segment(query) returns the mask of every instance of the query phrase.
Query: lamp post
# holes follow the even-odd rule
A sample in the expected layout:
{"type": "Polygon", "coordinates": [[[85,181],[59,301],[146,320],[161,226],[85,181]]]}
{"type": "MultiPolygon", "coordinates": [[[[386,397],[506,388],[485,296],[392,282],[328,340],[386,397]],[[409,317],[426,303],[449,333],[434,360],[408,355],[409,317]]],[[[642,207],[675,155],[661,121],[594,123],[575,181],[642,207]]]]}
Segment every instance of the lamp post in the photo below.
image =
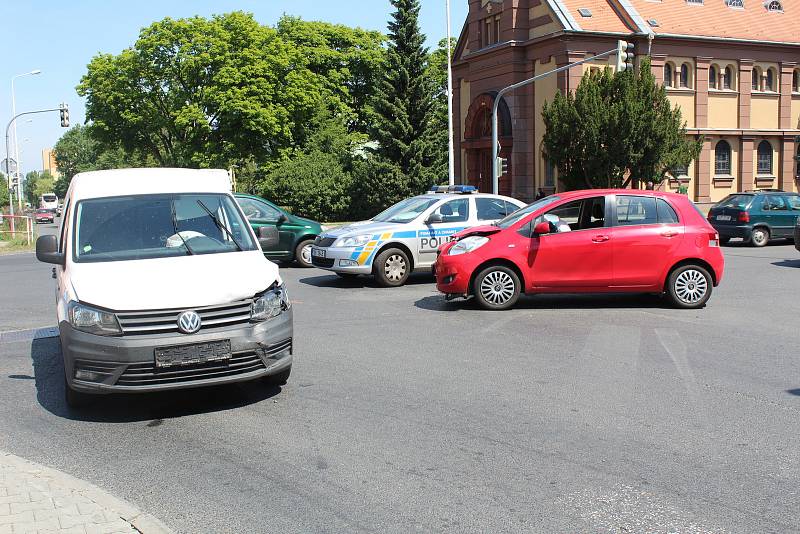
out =
{"type": "MultiPolygon", "coordinates": [[[[21,209],[21,168],[20,164],[19,151],[16,122],[14,124],[13,139],[15,159],[17,166],[16,170],[17,180],[17,195],[20,202],[20,211],[21,209]]],[[[15,89],[14,83],[16,79],[22,77],[42,74],[40,69],[36,69],[28,72],[12,76],[11,81],[12,113],[12,117],[16,116],[15,89]]],[[[9,199],[11,204],[13,204],[13,199],[9,199]]]]}
{"type": "Polygon", "coordinates": [[[453,108],[453,83],[452,64],[451,41],[451,17],[450,0],[446,0],[447,22],[447,64],[448,86],[448,140],[449,144],[448,151],[449,175],[449,185],[454,185],[455,181],[454,166],[455,162],[454,145],[454,131],[453,108]]]}

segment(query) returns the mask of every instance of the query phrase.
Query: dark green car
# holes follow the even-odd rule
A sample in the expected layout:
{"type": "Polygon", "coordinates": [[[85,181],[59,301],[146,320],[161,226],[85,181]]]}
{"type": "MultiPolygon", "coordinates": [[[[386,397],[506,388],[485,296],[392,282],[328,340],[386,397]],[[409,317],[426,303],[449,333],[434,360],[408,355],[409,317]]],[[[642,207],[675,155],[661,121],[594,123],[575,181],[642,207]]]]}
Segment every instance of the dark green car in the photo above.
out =
{"type": "Polygon", "coordinates": [[[322,231],[321,223],[293,215],[264,199],[253,195],[236,193],[235,196],[249,222],[258,236],[260,228],[269,226],[277,228],[279,235],[279,241],[277,246],[264,249],[264,253],[267,258],[274,261],[295,261],[303,267],[311,267],[311,247],[315,239],[322,231]]]}
{"type": "Polygon", "coordinates": [[[773,190],[738,193],[730,195],[717,204],[709,211],[708,220],[719,233],[721,243],[725,244],[732,238],[741,238],[746,242],[758,247],[765,246],[771,239],[793,239],[796,221],[800,215],[800,194],[773,190]]]}

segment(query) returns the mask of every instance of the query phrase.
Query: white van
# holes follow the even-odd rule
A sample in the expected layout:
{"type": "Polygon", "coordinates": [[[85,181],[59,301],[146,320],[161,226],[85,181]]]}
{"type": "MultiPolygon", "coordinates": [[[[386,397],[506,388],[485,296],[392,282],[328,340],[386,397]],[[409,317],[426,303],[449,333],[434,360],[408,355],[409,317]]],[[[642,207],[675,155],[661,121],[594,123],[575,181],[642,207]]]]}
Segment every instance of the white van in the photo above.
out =
{"type": "Polygon", "coordinates": [[[123,169],[76,174],[67,193],[59,236],[41,236],[36,243],[37,259],[55,265],[57,312],[64,365],[67,403],[73,407],[86,403],[92,393],[143,392],[194,387],[264,378],[272,385],[285,385],[291,372],[293,325],[291,305],[276,265],[265,258],[259,245],[272,246],[279,237],[274,227],[261,229],[257,239],[232,194],[227,171],[175,169],[123,169]]]}

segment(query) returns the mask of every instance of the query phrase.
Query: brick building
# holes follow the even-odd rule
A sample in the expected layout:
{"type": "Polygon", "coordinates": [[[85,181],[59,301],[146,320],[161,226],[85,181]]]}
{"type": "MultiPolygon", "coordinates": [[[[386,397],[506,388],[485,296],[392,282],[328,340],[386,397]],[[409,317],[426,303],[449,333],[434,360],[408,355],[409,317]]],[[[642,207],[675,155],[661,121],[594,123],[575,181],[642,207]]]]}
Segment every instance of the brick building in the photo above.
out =
{"type": "MultiPolygon", "coordinates": [[[[496,92],[508,85],[615,47],[618,38],[635,42],[637,56],[650,55],[655,78],[666,85],[670,100],[681,107],[689,135],[704,137],[702,153],[687,169],[677,169],[661,187],[672,191],[686,185],[692,198],[699,202],[717,201],[731,192],[756,188],[798,190],[800,126],[800,0],[469,0],[469,14],[454,54],[454,106],[456,133],[456,174],[463,181],[491,190],[491,108],[496,92]]],[[[556,92],[574,90],[587,70],[615,66],[613,57],[574,68],[508,94],[500,104],[500,132],[501,156],[510,158],[509,172],[500,178],[500,192],[529,200],[540,186],[549,192],[558,189],[557,170],[549,165],[541,150],[544,125],[540,115],[544,102],[552,100],[556,92]]]]}

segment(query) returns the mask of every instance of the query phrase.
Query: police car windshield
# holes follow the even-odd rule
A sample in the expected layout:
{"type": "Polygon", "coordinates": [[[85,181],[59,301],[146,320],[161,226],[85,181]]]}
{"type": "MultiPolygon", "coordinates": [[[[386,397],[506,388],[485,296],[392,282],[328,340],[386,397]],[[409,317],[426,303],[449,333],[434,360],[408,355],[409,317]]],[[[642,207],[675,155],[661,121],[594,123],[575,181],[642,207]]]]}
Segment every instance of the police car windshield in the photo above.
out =
{"type": "Polygon", "coordinates": [[[531,204],[512,213],[496,223],[497,226],[504,229],[513,225],[525,217],[541,208],[559,200],[560,197],[552,195],[539,200],[531,204]]]}
{"type": "Polygon", "coordinates": [[[378,222],[399,223],[408,223],[412,221],[429,208],[438,202],[442,198],[414,197],[402,201],[396,204],[374,217],[372,221],[378,222]]]}

